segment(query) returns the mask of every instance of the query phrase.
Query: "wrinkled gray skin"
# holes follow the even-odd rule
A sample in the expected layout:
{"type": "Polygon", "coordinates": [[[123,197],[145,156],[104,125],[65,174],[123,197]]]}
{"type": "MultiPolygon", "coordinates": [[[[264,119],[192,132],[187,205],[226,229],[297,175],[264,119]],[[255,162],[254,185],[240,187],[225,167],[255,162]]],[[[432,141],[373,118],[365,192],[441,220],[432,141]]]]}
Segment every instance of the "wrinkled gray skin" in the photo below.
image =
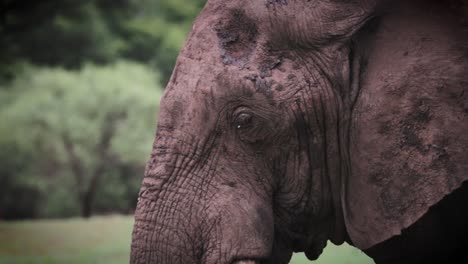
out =
{"type": "Polygon", "coordinates": [[[361,249],[367,249],[398,234],[423,216],[431,206],[456,189],[468,179],[467,156],[467,120],[468,50],[466,28],[462,27],[457,10],[449,9],[446,1],[244,0],[231,1],[209,0],[193,26],[162,99],[157,133],[140,192],[133,234],[131,263],[288,263],[292,253],[304,251],[310,259],[318,258],[328,239],[338,245],[346,241],[361,249]]]}

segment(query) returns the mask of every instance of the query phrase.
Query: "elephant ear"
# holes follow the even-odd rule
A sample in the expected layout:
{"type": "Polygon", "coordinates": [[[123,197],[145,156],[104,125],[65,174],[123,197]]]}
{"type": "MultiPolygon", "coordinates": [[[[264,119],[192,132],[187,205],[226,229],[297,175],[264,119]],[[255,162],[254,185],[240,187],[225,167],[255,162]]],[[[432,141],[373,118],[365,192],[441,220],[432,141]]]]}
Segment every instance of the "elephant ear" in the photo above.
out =
{"type": "Polygon", "coordinates": [[[468,91],[467,58],[468,37],[455,27],[456,23],[450,24],[451,18],[443,15],[429,19],[416,20],[419,14],[408,11],[407,15],[383,18],[376,38],[371,39],[367,49],[367,67],[361,74],[360,94],[352,113],[352,126],[350,130],[350,175],[343,181],[342,202],[346,227],[353,244],[362,249],[367,249],[398,234],[421,218],[430,208],[468,180],[468,91]],[[433,21],[446,21],[447,25],[431,24],[433,21]]]}

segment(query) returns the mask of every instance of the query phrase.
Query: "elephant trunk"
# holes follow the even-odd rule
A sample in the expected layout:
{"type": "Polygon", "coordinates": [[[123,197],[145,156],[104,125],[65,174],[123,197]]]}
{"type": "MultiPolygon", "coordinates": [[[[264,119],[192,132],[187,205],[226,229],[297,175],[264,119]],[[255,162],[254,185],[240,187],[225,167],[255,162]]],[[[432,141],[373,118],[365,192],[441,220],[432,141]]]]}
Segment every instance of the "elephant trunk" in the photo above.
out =
{"type": "Polygon", "coordinates": [[[272,204],[266,199],[261,199],[250,186],[239,184],[220,182],[220,172],[200,168],[194,169],[189,165],[191,161],[183,160],[186,154],[181,157],[169,157],[165,154],[156,156],[153,168],[150,160],[140,192],[139,199],[135,215],[135,220],[132,238],[131,263],[161,263],[256,263],[269,257],[272,251],[274,236],[272,204]]]}
{"type": "MultiPolygon", "coordinates": [[[[168,148],[155,146],[145,172],[145,177],[142,184],[135,213],[135,220],[132,239],[130,263],[162,263],[200,263],[204,249],[206,239],[203,224],[203,217],[199,213],[203,206],[200,205],[201,201],[195,201],[195,186],[200,184],[195,182],[194,176],[184,175],[188,168],[189,161],[186,154],[167,154],[168,148]]],[[[170,152],[181,152],[172,150],[170,152]]]]}

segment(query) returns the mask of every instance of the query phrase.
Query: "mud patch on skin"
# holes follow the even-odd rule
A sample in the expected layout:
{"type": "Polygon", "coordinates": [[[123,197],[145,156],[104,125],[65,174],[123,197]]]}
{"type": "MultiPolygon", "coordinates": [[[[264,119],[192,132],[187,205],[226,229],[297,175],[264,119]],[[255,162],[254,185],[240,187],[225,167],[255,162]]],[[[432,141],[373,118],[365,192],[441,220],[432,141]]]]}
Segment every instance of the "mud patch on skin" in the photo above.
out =
{"type": "Polygon", "coordinates": [[[401,132],[400,147],[403,148],[414,148],[421,152],[426,152],[427,148],[424,143],[424,140],[420,136],[420,132],[425,129],[426,125],[432,120],[432,116],[429,105],[427,99],[422,98],[416,102],[413,106],[411,110],[407,115],[400,123],[400,134],[401,132]]]}
{"type": "MultiPolygon", "coordinates": [[[[264,94],[267,98],[272,100],[272,88],[275,84],[280,85],[275,82],[275,81],[270,79],[264,78],[256,74],[251,74],[244,77],[244,78],[252,82],[257,92],[264,94]]],[[[275,105],[274,101],[271,101],[272,105],[275,105]]]]}
{"type": "Polygon", "coordinates": [[[434,158],[431,163],[429,168],[436,171],[440,171],[440,169],[444,169],[448,174],[456,174],[457,172],[457,168],[453,163],[451,160],[451,156],[447,150],[448,149],[450,145],[449,138],[443,137],[441,136],[437,138],[431,146],[431,148],[434,152],[434,158]]]}
{"type": "Polygon", "coordinates": [[[268,97],[271,97],[272,93],[272,89],[271,88],[273,84],[273,82],[274,81],[261,78],[257,78],[255,82],[255,86],[257,91],[264,94],[268,97]]]}
{"type": "Polygon", "coordinates": [[[426,188],[424,185],[424,177],[420,174],[417,173],[417,172],[406,167],[407,168],[402,170],[404,177],[409,177],[409,181],[405,185],[401,186],[396,186],[390,183],[385,191],[380,194],[382,205],[385,209],[386,215],[387,218],[396,220],[403,215],[405,215],[409,209],[413,207],[418,201],[417,196],[412,195],[413,192],[417,192],[426,188]],[[402,200],[402,197],[405,197],[405,200],[402,200]]]}
{"type": "Polygon", "coordinates": [[[266,59],[260,64],[259,70],[261,78],[270,77],[272,76],[272,71],[280,65],[282,61],[280,57],[270,57],[266,59]]]}
{"type": "Polygon", "coordinates": [[[251,19],[241,10],[236,9],[234,10],[230,10],[227,19],[223,19],[216,24],[215,27],[221,50],[221,56],[224,64],[231,64],[243,67],[247,64],[248,60],[256,48],[258,32],[255,22],[251,19]]]}
{"type": "MultiPolygon", "coordinates": [[[[386,218],[396,220],[407,212],[417,201],[418,197],[412,194],[426,188],[424,176],[417,171],[410,168],[408,164],[404,163],[400,168],[398,168],[396,173],[385,170],[380,170],[374,171],[369,179],[370,183],[380,187],[386,191],[380,192],[380,201],[381,205],[384,209],[383,211],[386,218]],[[399,175],[406,181],[399,181],[400,178],[395,179],[394,175],[399,175]],[[407,200],[401,200],[403,196],[407,200]]],[[[376,166],[380,168],[385,166],[376,166]]]]}

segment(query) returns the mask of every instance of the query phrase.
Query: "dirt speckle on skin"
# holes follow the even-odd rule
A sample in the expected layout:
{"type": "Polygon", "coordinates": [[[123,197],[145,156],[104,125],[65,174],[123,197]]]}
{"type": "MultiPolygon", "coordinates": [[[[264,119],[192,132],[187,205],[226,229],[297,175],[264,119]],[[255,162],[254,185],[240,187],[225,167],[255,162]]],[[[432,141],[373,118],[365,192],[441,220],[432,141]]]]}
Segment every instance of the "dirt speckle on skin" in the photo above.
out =
{"type": "Polygon", "coordinates": [[[225,64],[233,64],[244,67],[256,46],[258,31],[255,22],[251,19],[242,10],[237,9],[228,11],[228,17],[219,21],[215,27],[222,52],[221,56],[225,64]]]}
{"type": "Polygon", "coordinates": [[[269,7],[276,4],[283,5],[287,5],[288,3],[288,1],[286,0],[266,0],[266,6],[269,7]]]}
{"type": "Polygon", "coordinates": [[[261,63],[259,68],[260,76],[263,78],[272,76],[272,70],[276,68],[280,65],[281,65],[282,60],[279,58],[271,57],[267,59],[266,59],[261,63]]]}
{"type": "Polygon", "coordinates": [[[275,88],[276,91],[283,91],[284,90],[284,86],[280,84],[277,84],[275,88]]]}
{"type": "Polygon", "coordinates": [[[270,95],[271,91],[271,88],[273,84],[273,82],[274,81],[261,78],[257,78],[255,83],[255,87],[257,91],[265,94],[266,95],[270,95]]]}
{"type": "Polygon", "coordinates": [[[402,137],[400,143],[401,148],[407,148],[405,147],[414,148],[423,152],[427,149],[424,144],[424,140],[420,136],[420,132],[424,130],[425,126],[430,122],[432,118],[429,105],[428,100],[423,98],[416,101],[411,110],[407,115],[400,123],[400,130],[402,137]]]}
{"type": "Polygon", "coordinates": [[[449,174],[453,174],[457,173],[457,167],[453,165],[453,161],[451,161],[451,157],[448,151],[447,150],[450,145],[450,139],[442,136],[440,136],[435,139],[434,144],[431,145],[431,148],[435,155],[430,166],[430,168],[436,171],[443,169],[449,174]]]}
{"type": "Polygon", "coordinates": [[[400,176],[406,179],[405,184],[394,178],[392,172],[381,170],[374,171],[370,176],[369,181],[370,183],[384,188],[387,191],[380,193],[380,198],[381,206],[385,209],[383,211],[388,219],[394,219],[406,213],[406,212],[416,201],[416,197],[409,194],[415,191],[413,186],[419,186],[420,188],[424,188],[424,177],[419,172],[412,169],[406,164],[404,164],[400,167],[396,168],[400,176]],[[400,197],[407,197],[409,201],[402,202],[400,197]]]}

